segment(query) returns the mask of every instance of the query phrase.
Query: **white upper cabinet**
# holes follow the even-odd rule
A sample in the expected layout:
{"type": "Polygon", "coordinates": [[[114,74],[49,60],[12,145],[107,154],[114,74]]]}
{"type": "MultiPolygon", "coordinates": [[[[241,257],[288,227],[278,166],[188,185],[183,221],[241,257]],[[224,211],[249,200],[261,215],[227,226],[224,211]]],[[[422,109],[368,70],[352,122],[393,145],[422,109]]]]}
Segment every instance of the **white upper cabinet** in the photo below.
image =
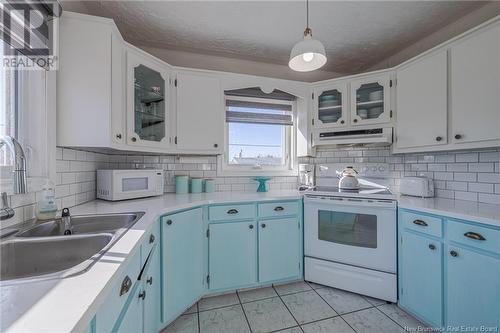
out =
{"type": "Polygon", "coordinates": [[[181,71],[177,73],[176,85],[176,98],[177,110],[176,115],[177,135],[176,139],[177,149],[184,151],[198,151],[205,152],[222,153],[224,146],[224,115],[223,94],[219,78],[211,75],[200,72],[181,71]]]}
{"type": "Polygon", "coordinates": [[[61,146],[84,147],[104,147],[119,148],[125,138],[123,105],[124,97],[124,56],[122,45],[123,41],[112,20],[91,16],[65,12],[60,21],[60,54],[59,69],[57,73],[57,145],[61,146]]]}
{"type": "Polygon", "coordinates": [[[343,127],[348,125],[348,106],[347,85],[344,81],[343,83],[328,85],[328,87],[315,89],[313,101],[314,107],[314,126],[318,128],[343,127]]]}
{"type": "Polygon", "coordinates": [[[452,137],[453,142],[457,144],[500,140],[500,22],[496,24],[470,36],[465,37],[460,41],[451,47],[451,71],[450,75],[451,83],[451,105],[452,115],[451,119],[452,137]]]}
{"type": "Polygon", "coordinates": [[[400,149],[440,145],[447,144],[447,50],[442,50],[436,53],[417,60],[397,70],[397,111],[395,148],[400,149]]]}
{"type": "Polygon", "coordinates": [[[170,123],[171,119],[170,108],[170,84],[169,69],[165,65],[154,58],[135,49],[129,48],[127,54],[127,144],[134,146],[139,146],[157,148],[169,148],[171,139],[170,134],[170,123]]]}
{"type": "Polygon", "coordinates": [[[391,80],[389,74],[377,76],[367,76],[350,82],[350,121],[351,125],[365,125],[385,123],[390,122],[391,118],[390,99],[390,86],[391,80]]]}

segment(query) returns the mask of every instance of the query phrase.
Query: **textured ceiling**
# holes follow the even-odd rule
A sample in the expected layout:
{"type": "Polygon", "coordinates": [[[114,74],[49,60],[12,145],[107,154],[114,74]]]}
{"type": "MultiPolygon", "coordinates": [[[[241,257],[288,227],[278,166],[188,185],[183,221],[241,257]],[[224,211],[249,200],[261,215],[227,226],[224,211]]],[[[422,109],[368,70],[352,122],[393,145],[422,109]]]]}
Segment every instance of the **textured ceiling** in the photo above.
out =
{"type": "MultiPolygon", "coordinates": [[[[305,23],[305,1],[108,1],[62,1],[63,8],[113,18],[127,41],[140,46],[172,49],[287,65],[290,49],[302,36],[305,23]]],[[[314,37],[322,41],[326,47],[328,60],[325,70],[348,74],[363,71],[429,34],[487,3],[480,1],[316,1],[310,0],[310,23],[314,37]]]]}

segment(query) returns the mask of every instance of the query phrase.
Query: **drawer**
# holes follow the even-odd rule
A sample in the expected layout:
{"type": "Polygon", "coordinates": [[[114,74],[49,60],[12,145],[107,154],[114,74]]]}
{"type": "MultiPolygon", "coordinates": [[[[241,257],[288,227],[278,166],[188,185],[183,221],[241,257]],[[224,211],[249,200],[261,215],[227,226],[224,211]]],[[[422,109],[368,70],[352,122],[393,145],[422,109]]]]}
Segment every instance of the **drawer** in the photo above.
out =
{"type": "Polygon", "coordinates": [[[292,202],[280,202],[266,203],[258,204],[258,213],[259,217],[270,217],[290,215],[298,215],[299,211],[299,206],[296,200],[292,202]]]}
{"type": "Polygon", "coordinates": [[[447,235],[449,240],[471,246],[480,249],[493,252],[500,255],[500,230],[485,227],[477,225],[460,222],[455,220],[449,219],[447,222],[447,235]]]}
{"type": "Polygon", "coordinates": [[[141,250],[141,267],[144,265],[151,250],[155,245],[160,243],[160,223],[156,222],[150,229],[146,234],[146,236],[142,243],[141,250]]]}
{"type": "Polygon", "coordinates": [[[255,218],[255,204],[237,204],[233,205],[209,206],[209,220],[213,221],[232,220],[247,219],[251,219],[255,218]]]}
{"type": "Polygon", "coordinates": [[[413,230],[434,236],[438,237],[442,237],[442,226],[443,222],[442,218],[415,213],[407,211],[400,211],[399,217],[400,221],[399,220],[400,225],[405,228],[413,230]]]}
{"type": "Polygon", "coordinates": [[[134,285],[138,282],[141,266],[141,254],[139,250],[129,262],[128,266],[120,274],[115,285],[112,288],[105,301],[101,306],[98,311],[95,318],[97,327],[99,332],[111,332],[113,327],[117,320],[127,300],[132,293],[134,285]]]}

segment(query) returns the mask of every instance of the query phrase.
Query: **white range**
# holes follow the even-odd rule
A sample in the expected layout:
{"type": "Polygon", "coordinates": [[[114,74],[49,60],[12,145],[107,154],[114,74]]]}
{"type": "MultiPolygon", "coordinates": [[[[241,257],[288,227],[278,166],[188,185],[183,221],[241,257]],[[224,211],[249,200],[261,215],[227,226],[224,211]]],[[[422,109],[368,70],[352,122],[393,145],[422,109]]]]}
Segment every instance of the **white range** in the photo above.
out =
{"type": "Polygon", "coordinates": [[[350,164],[324,164],[316,166],[316,187],[304,192],[304,234],[305,256],[305,280],[342,289],[393,302],[397,301],[396,248],[396,198],[387,187],[389,171],[387,163],[363,163],[362,165],[350,164]],[[359,172],[360,188],[356,190],[339,190],[336,171],[342,171],[346,166],[351,166],[359,172]]]}

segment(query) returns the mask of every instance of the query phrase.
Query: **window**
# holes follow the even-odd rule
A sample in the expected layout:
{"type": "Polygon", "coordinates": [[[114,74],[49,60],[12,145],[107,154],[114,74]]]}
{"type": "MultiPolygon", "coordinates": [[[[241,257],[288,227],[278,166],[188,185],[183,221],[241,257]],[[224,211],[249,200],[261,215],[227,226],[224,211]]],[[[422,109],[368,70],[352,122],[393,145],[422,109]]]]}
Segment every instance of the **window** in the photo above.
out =
{"type": "MultiPolygon", "coordinates": [[[[12,69],[0,69],[0,136],[8,135],[17,139],[23,148],[27,161],[28,192],[39,190],[47,177],[55,181],[55,72],[50,72],[43,69],[12,69]]],[[[0,151],[0,186],[2,190],[11,193],[13,161],[10,153],[4,147],[0,151]]],[[[1,39],[0,46],[5,51],[9,46],[1,39]]]]}
{"type": "Polygon", "coordinates": [[[295,96],[276,90],[269,94],[262,92],[260,88],[248,88],[228,91],[225,92],[226,118],[226,148],[221,167],[223,172],[235,172],[239,175],[248,174],[270,174],[283,173],[288,174],[293,173],[293,150],[294,144],[292,136],[294,125],[295,96]]]}

